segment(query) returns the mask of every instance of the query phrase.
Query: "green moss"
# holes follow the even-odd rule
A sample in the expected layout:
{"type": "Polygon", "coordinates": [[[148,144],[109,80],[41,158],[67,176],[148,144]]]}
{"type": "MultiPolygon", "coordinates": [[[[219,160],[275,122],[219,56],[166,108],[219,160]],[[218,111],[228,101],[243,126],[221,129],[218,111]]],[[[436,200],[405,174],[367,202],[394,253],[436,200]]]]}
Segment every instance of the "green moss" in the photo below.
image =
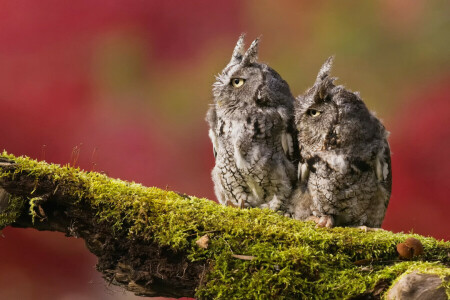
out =
{"type": "MultiPolygon", "coordinates": [[[[130,238],[138,236],[172,248],[177,251],[186,251],[191,261],[211,261],[213,266],[202,286],[197,291],[197,297],[222,299],[237,298],[247,299],[260,298],[305,298],[342,299],[357,295],[374,287],[380,280],[391,281],[403,273],[416,269],[444,270],[445,275],[449,269],[443,265],[449,262],[450,243],[414,234],[396,234],[387,231],[367,232],[352,228],[317,229],[311,222],[301,222],[280,216],[270,210],[252,209],[238,209],[220,206],[210,200],[193,197],[183,197],[176,193],[156,188],[148,188],[136,183],[117,180],[95,172],[85,172],[73,168],[38,162],[25,157],[16,157],[3,153],[2,157],[14,160],[19,164],[15,174],[0,173],[0,177],[12,177],[23,171],[36,177],[37,182],[42,178],[51,178],[57,186],[63,186],[65,192],[79,201],[87,201],[97,212],[98,221],[108,223],[115,233],[125,231],[130,238]],[[398,261],[395,245],[412,236],[424,243],[425,255],[413,261],[398,261]],[[194,242],[205,233],[210,236],[209,249],[200,249],[194,242]],[[237,254],[254,256],[254,260],[241,260],[231,256],[237,254]],[[360,267],[354,263],[361,260],[365,263],[360,267]],[[426,260],[438,260],[432,264],[426,260]]],[[[10,224],[10,220],[6,222],[0,219],[1,224],[10,224]]]]}
{"type": "Polygon", "coordinates": [[[2,229],[7,226],[14,222],[20,215],[23,209],[25,202],[21,197],[11,195],[9,196],[9,200],[8,207],[1,213],[0,214],[0,229],[2,229]]]}
{"type": "Polygon", "coordinates": [[[37,216],[36,211],[35,211],[38,205],[37,203],[40,201],[44,200],[43,199],[42,197],[34,197],[30,199],[29,198],[29,203],[30,209],[29,207],[29,212],[32,218],[32,223],[34,224],[36,216],[37,216]]]}

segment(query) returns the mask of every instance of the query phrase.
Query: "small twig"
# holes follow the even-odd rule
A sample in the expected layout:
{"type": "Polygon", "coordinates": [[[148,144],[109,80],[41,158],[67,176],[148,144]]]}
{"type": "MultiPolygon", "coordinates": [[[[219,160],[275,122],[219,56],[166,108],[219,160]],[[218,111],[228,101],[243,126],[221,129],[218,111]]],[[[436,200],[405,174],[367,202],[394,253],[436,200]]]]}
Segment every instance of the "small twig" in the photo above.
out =
{"type": "Polygon", "coordinates": [[[242,255],[232,254],[231,256],[235,258],[237,258],[243,260],[249,260],[249,261],[254,259],[257,257],[248,255],[242,255]]]}

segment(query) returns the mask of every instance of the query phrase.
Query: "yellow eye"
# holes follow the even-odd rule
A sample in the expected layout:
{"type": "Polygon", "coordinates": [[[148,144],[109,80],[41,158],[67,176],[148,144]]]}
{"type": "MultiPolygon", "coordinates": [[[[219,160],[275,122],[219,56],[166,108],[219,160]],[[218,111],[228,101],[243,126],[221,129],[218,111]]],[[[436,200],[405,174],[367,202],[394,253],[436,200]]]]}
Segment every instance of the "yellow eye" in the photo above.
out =
{"type": "Polygon", "coordinates": [[[313,117],[316,117],[320,115],[321,113],[320,111],[312,109],[309,109],[308,112],[309,115],[313,117]]]}
{"type": "Polygon", "coordinates": [[[232,78],[231,81],[232,86],[236,88],[238,88],[242,86],[244,84],[245,80],[246,79],[238,78],[232,78]]]}

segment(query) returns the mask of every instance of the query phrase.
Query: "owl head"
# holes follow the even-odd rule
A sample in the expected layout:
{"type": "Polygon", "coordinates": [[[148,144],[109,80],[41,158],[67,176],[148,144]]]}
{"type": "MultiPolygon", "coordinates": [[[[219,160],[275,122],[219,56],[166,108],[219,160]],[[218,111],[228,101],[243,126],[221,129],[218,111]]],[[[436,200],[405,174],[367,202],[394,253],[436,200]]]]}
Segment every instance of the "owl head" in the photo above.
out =
{"type": "Polygon", "coordinates": [[[384,131],[384,128],[378,120],[371,114],[358,94],[345,89],[343,86],[334,86],[335,78],[329,76],[333,61],[333,57],[329,57],[321,68],[318,74],[314,85],[310,88],[302,95],[297,98],[295,102],[295,121],[297,129],[299,133],[298,137],[300,146],[306,151],[310,153],[314,153],[318,151],[348,150],[347,152],[356,153],[367,150],[362,148],[369,146],[372,141],[380,138],[384,131]]]}
{"type": "Polygon", "coordinates": [[[258,56],[258,52],[259,38],[253,41],[249,48],[245,52],[244,43],[244,35],[241,35],[235,47],[230,61],[220,74],[216,77],[216,81],[213,85],[213,94],[216,106],[223,109],[233,111],[238,108],[243,108],[247,106],[275,107],[281,104],[293,103],[293,98],[288,85],[281,77],[278,73],[265,64],[257,62],[258,56]]]}

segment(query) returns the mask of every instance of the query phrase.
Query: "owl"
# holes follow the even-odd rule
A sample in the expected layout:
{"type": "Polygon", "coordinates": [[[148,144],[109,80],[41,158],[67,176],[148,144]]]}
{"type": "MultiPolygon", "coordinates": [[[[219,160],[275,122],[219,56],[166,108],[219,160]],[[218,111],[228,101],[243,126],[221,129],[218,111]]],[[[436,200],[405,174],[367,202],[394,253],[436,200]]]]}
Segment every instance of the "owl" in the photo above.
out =
{"type": "Polygon", "coordinates": [[[215,165],[212,171],[212,178],[217,198],[220,204],[243,208],[250,207],[269,208],[282,213],[286,210],[289,199],[296,181],[296,168],[294,163],[296,144],[294,124],[294,98],[291,93],[288,85],[279,74],[267,65],[257,61],[259,39],[255,39],[246,52],[244,48],[244,35],[241,35],[236,45],[229,63],[217,77],[213,87],[214,102],[210,107],[206,119],[210,126],[209,135],[212,142],[215,159],[215,165]]]}
{"type": "Polygon", "coordinates": [[[333,83],[335,79],[328,76],[334,59],[330,57],[320,69],[314,85],[295,101],[295,124],[298,131],[298,140],[300,152],[300,159],[298,167],[298,188],[292,196],[290,210],[294,218],[304,220],[309,218],[315,220],[319,226],[331,227],[336,226],[362,226],[376,228],[381,226],[390,197],[392,181],[390,151],[387,139],[388,133],[380,121],[369,111],[359,95],[333,83]]]}

